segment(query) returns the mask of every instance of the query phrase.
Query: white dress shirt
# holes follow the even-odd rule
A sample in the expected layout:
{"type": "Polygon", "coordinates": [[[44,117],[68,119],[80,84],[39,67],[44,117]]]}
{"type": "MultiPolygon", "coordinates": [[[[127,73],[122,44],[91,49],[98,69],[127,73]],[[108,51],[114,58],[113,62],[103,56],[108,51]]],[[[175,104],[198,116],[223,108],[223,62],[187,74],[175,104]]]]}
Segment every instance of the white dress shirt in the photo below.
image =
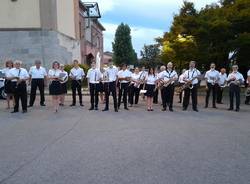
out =
{"type": "Polygon", "coordinates": [[[235,81],[240,80],[241,80],[242,83],[245,81],[243,75],[241,73],[237,72],[233,72],[229,74],[227,80],[228,81],[230,82],[234,77],[235,79],[235,81]]]}
{"type": "Polygon", "coordinates": [[[118,70],[117,68],[113,66],[114,67],[110,67],[106,69],[106,71],[108,74],[109,78],[109,82],[115,82],[117,80],[117,76],[118,70]]]}
{"type": "Polygon", "coordinates": [[[140,73],[136,74],[137,73],[133,73],[132,72],[131,77],[132,82],[130,83],[134,84],[135,82],[132,81],[139,81],[140,77],[141,77],[140,73]]]}
{"type": "Polygon", "coordinates": [[[32,66],[29,71],[29,75],[30,75],[32,79],[44,79],[47,75],[46,69],[42,67],[38,68],[36,66],[32,66]]]}
{"type": "MultiPolygon", "coordinates": [[[[200,71],[195,68],[194,69],[190,69],[185,72],[184,75],[184,79],[189,80],[191,80],[195,78],[196,77],[200,76],[201,75],[200,71]]],[[[196,79],[192,81],[193,86],[194,85],[199,83],[199,81],[200,80],[196,79]]]]}
{"type": "Polygon", "coordinates": [[[82,80],[85,75],[84,70],[81,68],[80,67],[76,68],[75,67],[71,69],[70,72],[69,76],[73,78],[73,80],[82,80]]]}
{"type": "MultiPolygon", "coordinates": [[[[132,72],[131,72],[128,70],[120,70],[117,75],[118,75],[118,78],[131,78],[132,72]]],[[[123,80],[119,82],[123,83],[127,83],[130,81],[123,80]]]]}
{"type": "Polygon", "coordinates": [[[248,78],[247,77],[247,85],[249,83],[248,79],[250,77],[250,70],[248,70],[247,75],[248,78]]]}
{"type": "MultiPolygon", "coordinates": [[[[22,80],[23,78],[24,80],[29,78],[29,75],[26,69],[22,68],[18,69],[17,68],[13,68],[11,69],[10,69],[9,73],[10,77],[17,77],[22,80]]],[[[16,82],[17,80],[18,79],[13,79],[12,82],[16,82]]]]}
{"type": "Polygon", "coordinates": [[[185,83],[184,79],[185,75],[183,74],[182,73],[179,77],[179,78],[178,82],[182,84],[185,83]]]}
{"type": "Polygon", "coordinates": [[[220,73],[216,70],[210,69],[212,70],[207,71],[205,75],[205,79],[206,79],[208,83],[218,83],[219,79],[220,75],[219,77],[220,73]]]}
{"type": "Polygon", "coordinates": [[[157,81],[157,76],[150,74],[146,76],[146,84],[151,85],[155,85],[156,79],[157,81]]]}
{"type": "MultiPolygon", "coordinates": [[[[55,77],[59,78],[60,74],[61,73],[63,72],[59,69],[54,70],[56,69],[50,69],[48,73],[48,76],[51,77],[55,77]]],[[[53,79],[52,78],[52,80],[53,80],[53,79]]]]}
{"type": "Polygon", "coordinates": [[[90,84],[98,84],[102,78],[102,74],[99,69],[94,69],[92,68],[88,70],[87,77],[89,81],[90,84]]]}
{"type": "Polygon", "coordinates": [[[11,68],[5,68],[2,70],[2,74],[3,72],[6,78],[12,77],[10,75],[10,72],[11,68]]]}
{"type": "Polygon", "coordinates": [[[219,79],[218,84],[221,86],[223,86],[227,80],[227,75],[225,72],[224,74],[220,73],[219,75],[219,79]]]}

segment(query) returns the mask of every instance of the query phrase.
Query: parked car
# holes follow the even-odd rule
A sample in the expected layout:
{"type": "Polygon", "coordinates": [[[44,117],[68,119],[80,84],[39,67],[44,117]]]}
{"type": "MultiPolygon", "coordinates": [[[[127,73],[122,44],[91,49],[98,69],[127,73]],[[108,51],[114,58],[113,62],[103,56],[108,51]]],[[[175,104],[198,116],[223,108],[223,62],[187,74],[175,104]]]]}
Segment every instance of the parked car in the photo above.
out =
{"type": "Polygon", "coordinates": [[[7,96],[5,92],[4,91],[4,87],[5,79],[4,78],[0,78],[0,99],[6,99],[6,95],[7,96]]]}

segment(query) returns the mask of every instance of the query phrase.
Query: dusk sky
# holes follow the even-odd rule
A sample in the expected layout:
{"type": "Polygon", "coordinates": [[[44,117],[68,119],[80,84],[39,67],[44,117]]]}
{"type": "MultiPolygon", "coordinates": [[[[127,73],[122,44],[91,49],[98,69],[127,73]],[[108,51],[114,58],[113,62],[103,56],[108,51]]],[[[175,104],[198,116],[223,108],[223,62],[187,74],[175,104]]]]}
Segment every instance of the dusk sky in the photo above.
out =
{"type": "MultiPolygon", "coordinates": [[[[132,39],[133,45],[138,55],[144,44],[150,44],[154,43],[154,38],[162,36],[164,32],[168,31],[172,21],[174,14],[178,12],[183,2],[182,0],[125,0],[96,0],[99,4],[100,10],[102,15],[101,22],[107,30],[104,33],[104,51],[112,51],[112,43],[117,26],[122,22],[126,23],[131,27],[132,33],[132,39]]],[[[207,4],[218,2],[215,0],[189,0],[195,3],[196,8],[199,9],[207,4]]]]}

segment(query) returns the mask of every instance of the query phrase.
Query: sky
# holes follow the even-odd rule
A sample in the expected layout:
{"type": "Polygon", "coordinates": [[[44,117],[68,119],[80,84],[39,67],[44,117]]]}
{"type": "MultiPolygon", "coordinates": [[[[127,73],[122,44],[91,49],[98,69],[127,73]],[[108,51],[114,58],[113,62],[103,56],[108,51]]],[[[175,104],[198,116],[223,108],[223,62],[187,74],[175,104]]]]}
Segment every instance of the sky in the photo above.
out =
{"type": "MultiPolygon", "coordinates": [[[[114,35],[118,25],[122,22],[127,24],[131,27],[132,44],[138,55],[140,58],[140,51],[145,44],[151,44],[155,43],[153,39],[163,35],[164,32],[169,31],[173,19],[173,15],[178,12],[184,0],[95,0],[98,2],[102,17],[100,21],[106,29],[104,33],[104,51],[112,51],[112,43],[114,39],[114,35]]],[[[208,4],[214,3],[218,0],[188,0],[195,3],[195,6],[198,10],[208,4]]]]}

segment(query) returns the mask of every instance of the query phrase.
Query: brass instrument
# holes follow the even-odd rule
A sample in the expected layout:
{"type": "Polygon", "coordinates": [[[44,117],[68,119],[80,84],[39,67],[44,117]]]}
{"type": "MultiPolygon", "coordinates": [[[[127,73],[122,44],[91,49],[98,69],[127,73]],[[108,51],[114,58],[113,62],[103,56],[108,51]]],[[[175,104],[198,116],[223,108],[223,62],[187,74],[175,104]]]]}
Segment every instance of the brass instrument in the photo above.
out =
{"type": "Polygon", "coordinates": [[[67,82],[68,80],[68,75],[67,74],[62,72],[62,73],[59,74],[59,78],[58,78],[61,84],[63,84],[67,82]]]}
{"type": "Polygon", "coordinates": [[[109,74],[107,70],[106,69],[103,73],[103,78],[102,82],[109,82],[109,74]]]}
{"type": "Polygon", "coordinates": [[[192,83],[193,83],[193,81],[200,78],[200,76],[197,76],[188,81],[182,86],[182,90],[188,89],[189,87],[190,90],[194,88],[192,87],[194,87],[192,83]]]}

